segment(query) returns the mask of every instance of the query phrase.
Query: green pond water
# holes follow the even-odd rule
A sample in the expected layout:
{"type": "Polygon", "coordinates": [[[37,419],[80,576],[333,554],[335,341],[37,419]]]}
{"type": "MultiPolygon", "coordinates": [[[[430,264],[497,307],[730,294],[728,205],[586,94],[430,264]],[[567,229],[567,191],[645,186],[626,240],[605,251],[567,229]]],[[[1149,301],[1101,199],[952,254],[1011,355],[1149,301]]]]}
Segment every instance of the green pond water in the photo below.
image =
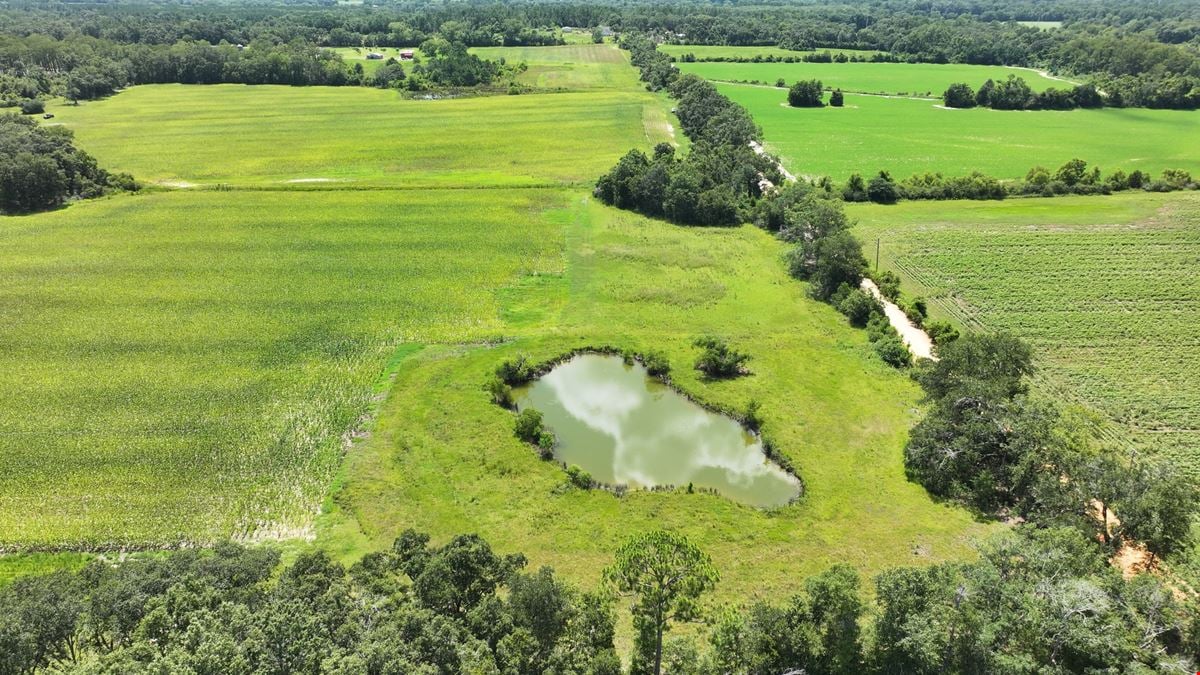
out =
{"type": "Polygon", "coordinates": [[[799,482],[765,457],[759,438],[728,417],[708,411],[649,376],[640,364],[626,365],[620,357],[588,354],[564,362],[534,382],[513,392],[519,409],[533,407],[543,413],[545,425],[558,437],[554,456],[568,464],[577,464],[601,482],[639,487],[666,485],[709,487],[736,501],[759,507],[784,505],[800,493],[799,482]]]}

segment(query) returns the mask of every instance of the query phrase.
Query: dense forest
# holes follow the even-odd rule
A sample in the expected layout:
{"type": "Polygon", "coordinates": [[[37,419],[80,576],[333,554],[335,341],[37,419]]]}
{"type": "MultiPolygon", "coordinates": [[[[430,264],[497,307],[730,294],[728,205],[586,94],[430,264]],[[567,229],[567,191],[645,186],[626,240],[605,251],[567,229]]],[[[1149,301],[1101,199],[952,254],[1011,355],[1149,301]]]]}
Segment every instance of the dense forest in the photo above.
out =
{"type": "Polygon", "coordinates": [[[374,84],[319,47],[417,47],[434,37],[467,46],[556,44],[562,41],[561,27],[610,27],[619,32],[640,32],[659,40],[696,44],[775,45],[800,51],[831,47],[883,50],[896,60],[1030,66],[1090,79],[1097,88],[1120,98],[1122,105],[1194,108],[1200,100],[1200,13],[1193,2],[1140,3],[1115,9],[1095,2],[1006,3],[994,0],[976,2],[905,2],[749,4],[712,4],[700,2],[591,4],[539,2],[496,4],[371,3],[362,7],[322,7],[316,4],[186,5],[167,3],[104,6],[38,5],[0,10],[0,98],[12,101],[50,94],[89,99],[128,84],[171,81],[307,84],[374,84]],[[1053,31],[1016,22],[1035,20],[1063,22],[1053,31]]]}

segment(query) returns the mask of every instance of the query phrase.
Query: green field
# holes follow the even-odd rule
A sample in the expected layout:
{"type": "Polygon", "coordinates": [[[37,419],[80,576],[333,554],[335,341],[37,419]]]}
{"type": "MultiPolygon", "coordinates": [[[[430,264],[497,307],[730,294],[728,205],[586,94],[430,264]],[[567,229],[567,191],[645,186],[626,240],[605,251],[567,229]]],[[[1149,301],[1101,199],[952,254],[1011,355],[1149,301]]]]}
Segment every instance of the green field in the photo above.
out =
{"type": "Polygon", "coordinates": [[[509,66],[524,62],[528,69],[517,76],[517,82],[533,87],[552,89],[567,89],[620,88],[628,91],[642,88],[638,82],[637,71],[629,65],[627,54],[606,44],[597,45],[590,43],[590,37],[588,43],[545,47],[486,47],[474,48],[470,51],[485,59],[496,61],[504,60],[509,66]]]}
{"type": "Polygon", "coordinates": [[[883,267],[900,273],[910,294],[930,297],[936,314],[948,317],[969,328],[1009,330],[1028,339],[1035,346],[1044,385],[1055,393],[1098,410],[1114,423],[1110,440],[1120,446],[1132,445],[1164,454],[1193,477],[1200,478],[1200,347],[1196,333],[1200,318],[1200,282],[1195,273],[1200,260],[1200,194],[1168,195],[1131,194],[1108,197],[1016,200],[999,203],[905,203],[895,207],[856,206],[851,215],[859,219],[858,232],[873,255],[875,238],[881,239],[883,267]]]}
{"type": "Polygon", "coordinates": [[[962,176],[976,170],[1004,179],[1021,178],[1036,164],[1054,169],[1076,156],[1107,171],[1117,168],[1155,172],[1168,168],[1181,168],[1200,175],[1200,112],[1138,109],[1118,109],[1059,111],[998,111],[987,109],[951,110],[939,108],[929,101],[847,94],[845,108],[798,109],[786,106],[786,92],[772,87],[718,84],[719,91],[747,108],[762,128],[768,149],[778,154],[791,173],[813,177],[828,175],[841,182],[854,172],[866,175],[885,169],[898,178],[931,171],[962,176]]]}
{"type": "Polygon", "coordinates": [[[939,98],[949,85],[964,81],[976,89],[988,79],[1002,80],[1011,75],[1023,77],[1033,90],[1040,91],[1051,87],[1068,88],[1072,84],[1051,79],[1031,70],[1011,67],[950,64],[866,63],[753,63],[695,62],[677,64],[682,72],[695,74],[710,80],[748,82],[757,81],[773,85],[778,79],[782,79],[789,85],[800,80],[818,79],[827,88],[839,88],[845,91],[894,95],[930,96],[939,98]]]}
{"type": "Polygon", "coordinates": [[[138,86],[109,99],[76,106],[63,104],[51,107],[58,122],[75,130],[79,144],[114,170],[130,172],[142,180],[163,183],[334,187],[328,183],[348,183],[352,186],[391,188],[572,185],[591,182],[630,147],[666,137],[659,99],[646,92],[613,90],[534,96],[498,96],[440,100],[404,100],[397,92],[362,88],[217,85],[198,87],[183,85],[138,86]]]}
{"type": "MultiPolygon", "coordinates": [[[[898,564],[969,556],[971,538],[988,530],[960,510],[936,503],[904,477],[900,450],[917,410],[915,385],[879,360],[864,336],[784,274],[780,243],[754,228],[706,230],[675,227],[590,203],[590,183],[623,152],[671,139],[669,103],[637,87],[623,54],[609,46],[527,52],[528,63],[587,74],[577,93],[428,101],[403,100],[396,93],[359,89],[163,85],[135,88],[98,103],[52,108],[103,165],[153,181],[199,186],[79,203],[53,213],[0,219],[2,386],[16,395],[0,416],[0,542],[9,549],[195,543],[232,535],[251,540],[315,538],[348,557],[386,545],[406,526],[425,528],[439,538],[477,530],[504,551],[525,551],[534,564],[553,563],[571,578],[594,582],[616,543],[632,531],[665,525],[680,528],[715,555],[725,577],[720,596],[795,589],[803,576],[839,559],[870,573],[898,564]],[[807,481],[804,501],[773,513],[754,510],[713,495],[563,491],[563,473],[511,437],[511,414],[490,404],[480,386],[499,360],[520,352],[541,360],[587,344],[663,350],[670,356],[679,385],[704,401],[741,408],[752,396],[762,401],[767,430],[807,481]],[[724,383],[702,383],[690,368],[695,335],[721,333],[754,356],[754,376],[724,383]],[[596,65],[573,69],[583,53],[596,65]],[[378,424],[363,416],[379,404],[378,424]]],[[[54,561],[18,557],[3,568],[79,564],[72,556],[54,561]]]]}
{"type": "Polygon", "coordinates": [[[822,48],[806,51],[787,50],[774,46],[742,46],[661,44],[658,50],[680,60],[684,55],[690,54],[701,60],[717,58],[741,58],[768,57],[783,58],[787,57],[800,58],[816,53],[829,52],[834,55],[839,53],[862,58],[869,58],[878,52],[874,50],[860,50],[832,48],[828,49],[822,48]]]}

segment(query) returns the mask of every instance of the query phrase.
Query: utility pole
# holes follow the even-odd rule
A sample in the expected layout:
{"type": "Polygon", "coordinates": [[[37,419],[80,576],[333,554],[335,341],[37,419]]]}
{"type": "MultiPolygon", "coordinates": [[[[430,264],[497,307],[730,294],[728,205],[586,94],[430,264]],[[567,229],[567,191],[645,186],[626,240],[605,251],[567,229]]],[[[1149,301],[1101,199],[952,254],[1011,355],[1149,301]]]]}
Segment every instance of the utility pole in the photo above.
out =
{"type": "Polygon", "coordinates": [[[880,246],[880,239],[881,238],[877,237],[876,245],[876,252],[875,271],[878,272],[879,268],[880,246]]]}

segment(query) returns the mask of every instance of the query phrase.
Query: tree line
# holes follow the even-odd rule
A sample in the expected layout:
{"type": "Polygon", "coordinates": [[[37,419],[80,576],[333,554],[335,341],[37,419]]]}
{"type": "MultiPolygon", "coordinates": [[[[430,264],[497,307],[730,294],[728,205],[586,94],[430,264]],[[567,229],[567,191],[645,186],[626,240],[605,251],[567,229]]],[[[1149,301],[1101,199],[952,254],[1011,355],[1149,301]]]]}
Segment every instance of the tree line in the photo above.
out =
{"type": "Polygon", "coordinates": [[[74,101],[101,98],[129,85],[163,83],[206,84],[218,83],[345,86],[401,86],[416,90],[443,87],[467,87],[490,83],[500,75],[500,66],[469,53],[464,43],[437,35],[421,43],[423,57],[407,74],[399,63],[388,63],[372,76],[364,73],[360,63],[351,68],[337,53],[300,40],[287,43],[253,42],[247,45],[198,41],[169,44],[125,44],[76,35],[59,40],[40,35],[18,38],[0,36],[0,103],[11,106],[46,96],[61,96],[74,101]]]}
{"type": "MultiPolygon", "coordinates": [[[[1041,67],[1091,79],[1095,85],[1130,106],[1194,107],[1194,92],[1200,84],[1200,55],[1194,47],[1200,37],[1200,9],[1185,0],[1131,3],[1118,9],[1089,0],[1006,4],[1000,0],[870,1],[849,6],[837,3],[809,3],[793,5],[722,5],[696,0],[675,0],[669,3],[621,4],[534,1],[484,5],[469,3],[435,4],[381,0],[358,7],[322,7],[268,2],[249,7],[154,2],[78,7],[71,5],[32,6],[0,10],[4,35],[21,38],[36,36],[61,41],[83,38],[122,45],[168,46],[182,43],[294,45],[368,47],[414,47],[437,35],[468,46],[561,44],[563,27],[592,28],[607,25],[623,33],[636,32],[679,43],[717,45],[774,45],[795,50],[851,48],[882,51],[889,55],[871,58],[913,62],[956,63],[1041,67]],[[1049,18],[1065,24],[1049,31],[1016,22],[1049,18]]],[[[797,55],[797,59],[824,59],[824,52],[797,55]]],[[[829,54],[830,61],[849,57],[829,54]]]]}
{"type": "Polygon", "coordinates": [[[1195,597],[1176,595],[1166,580],[1148,573],[1125,580],[1106,560],[1106,546],[1072,528],[1021,525],[981,542],[977,561],[886,569],[875,578],[873,599],[865,597],[858,571],[842,562],[802,581],[789,599],[745,599],[720,608],[703,601],[721,579],[709,555],[680,534],[659,530],[633,535],[614,551],[599,588],[584,591],[562,580],[550,566],[531,571],[523,554],[499,554],[479,535],[459,535],[435,546],[427,534],[407,529],[387,549],[363,555],[347,567],[321,550],[304,552],[284,566],[276,549],[225,543],[206,549],[90,562],[81,569],[20,577],[0,590],[0,673],[218,673],[236,675],[388,673],[522,675],[775,675],[786,672],[845,674],[1020,672],[1142,672],[1193,669],[1200,646],[1200,614],[1195,597]],[[618,611],[628,606],[635,635],[628,669],[613,647],[618,611]],[[673,638],[670,628],[686,621],[701,624],[692,634],[673,638]]]}
{"type": "Polygon", "coordinates": [[[138,190],[138,184],[127,174],[112,174],[99,167],[96,160],[73,145],[73,133],[64,127],[54,126],[42,127],[29,118],[10,113],[0,115],[0,213],[24,213],[55,208],[69,200],[95,197],[116,190],[138,190]]]}

